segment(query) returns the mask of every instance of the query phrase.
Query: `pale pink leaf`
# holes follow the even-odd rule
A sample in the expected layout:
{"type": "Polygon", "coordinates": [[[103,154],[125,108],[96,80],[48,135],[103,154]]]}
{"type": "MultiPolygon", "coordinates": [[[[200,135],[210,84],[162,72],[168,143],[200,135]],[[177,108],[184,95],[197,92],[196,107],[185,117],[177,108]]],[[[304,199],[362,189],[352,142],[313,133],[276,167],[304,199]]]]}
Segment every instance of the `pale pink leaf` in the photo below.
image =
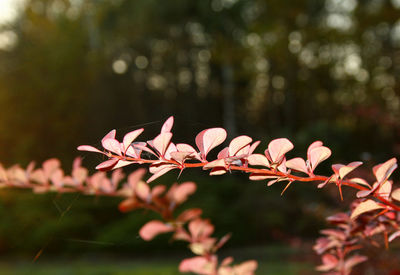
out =
{"type": "Polygon", "coordinates": [[[395,169],[397,168],[397,159],[395,158],[393,158],[389,160],[382,164],[376,165],[373,169],[373,171],[375,175],[378,182],[381,182],[387,180],[395,169]]]}
{"type": "Polygon", "coordinates": [[[369,199],[357,205],[357,206],[353,211],[350,218],[353,219],[364,213],[384,208],[384,206],[380,204],[379,204],[373,200],[371,200],[369,199]]]}
{"type": "Polygon", "coordinates": [[[237,137],[232,140],[229,145],[229,156],[235,156],[237,152],[241,150],[244,147],[248,145],[252,142],[252,138],[248,137],[250,136],[243,135],[238,137],[237,137]]]}
{"type": "MultiPolygon", "coordinates": [[[[132,147],[136,150],[139,150],[147,152],[155,156],[157,156],[155,152],[149,148],[147,147],[145,143],[134,143],[131,147],[132,147]]],[[[130,149],[129,147],[128,151],[129,153],[130,149]]],[[[150,141],[147,142],[150,144],[150,141]]],[[[137,154],[135,151],[135,155],[137,154]]],[[[152,145],[152,142],[151,143],[152,145]]]]}
{"type": "Polygon", "coordinates": [[[128,149],[128,148],[135,139],[142,133],[144,129],[142,127],[141,129],[135,130],[130,132],[125,135],[123,139],[123,144],[124,152],[125,154],[128,149]]]}
{"type": "Polygon", "coordinates": [[[188,227],[191,235],[192,235],[193,238],[198,239],[202,239],[202,238],[210,236],[213,232],[214,231],[214,227],[208,220],[204,220],[199,218],[190,222],[188,227]]]}
{"type": "Polygon", "coordinates": [[[248,153],[248,154],[252,154],[258,146],[260,143],[260,141],[255,141],[250,147],[248,153]]]}
{"type": "Polygon", "coordinates": [[[54,158],[50,159],[49,159],[44,162],[43,163],[42,165],[44,173],[45,173],[46,177],[50,177],[52,173],[58,169],[61,165],[60,161],[58,159],[54,158]]]}
{"type": "Polygon", "coordinates": [[[101,142],[103,143],[104,140],[109,139],[115,139],[116,135],[116,130],[114,129],[112,130],[103,137],[101,142]]]}
{"type": "Polygon", "coordinates": [[[307,166],[305,161],[304,160],[304,159],[297,157],[299,158],[294,158],[290,160],[286,161],[286,167],[297,171],[303,172],[307,174],[308,172],[307,166]]]}
{"type": "Polygon", "coordinates": [[[362,190],[357,192],[356,195],[357,198],[364,198],[366,197],[375,191],[376,190],[372,189],[370,190],[362,190]]]}
{"type": "Polygon", "coordinates": [[[62,169],[57,169],[51,174],[50,179],[55,187],[57,188],[61,188],[63,186],[63,182],[64,174],[62,169]]]}
{"type": "Polygon", "coordinates": [[[197,187],[196,188],[196,184],[193,182],[184,182],[176,187],[173,193],[174,194],[171,194],[172,199],[178,204],[180,204],[186,200],[187,200],[188,196],[189,196],[195,192],[197,187]]]}
{"type": "Polygon", "coordinates": [[[170,155],[173,160],[177,161],[177,162],[182,164],[186,159],[191,158],[191,157],[193,153],[187,152],[182,152],[174,151],[176,152],[171,152],[170,155]]]}
{"type": "Polygon", "coordinates": [[[73,169],[72,173],[71,173],[74,180],[79,184],[81,184],[87,179],[88,175],[88,170],[85,168],[81,167],[77,167],[73,169]]]}
{"type": "Polygon", "coordinates": [[[271,178],[272,177],[265,174],[259,173],[252,173],[249,175],[249,179],[252,180],[256,181],[261,180],[263,180],[271,178]]]}
{"type": "Polygon", "coordinates": [[[228,158],[229,156],[229,147],[226,147],[220,151],[217,156],[217,159],[221,159],[228,158]]]}
{"type": "Polygon", "coordinates": [[[307,159],[310,160],[311,156],[311,150],[315,148],[317,148],[323,146],[323,142],[321,141],[316,141],[314,142],[308,147],[307,152],[307,159]]]}
{"type": "Polygon", "coordinates": [[[158,185],[153,188],[152,187],[151,194],[152,198],[158,197],[163,193],[165,192],[166,188],[164,185],[158,185]]]}
{"type": "Polygon", "coordinates": [[[339,169],[339,177],[342,179],[348,174],[358,167],[363,164],[362,162],[358,161],[354,162],[352,162],[344,166],[339,169]]]}
{"type": "Polygon", "coordinates": [[[368,187],[370,190],[371,188],[371,187],[367,181],[361,178],[352,178],[348,181],[355,183],[356,183],[363,186],[368,187]]]}
{"type": "Polygon", "coordinates": [[[137,162],[131,161],[119,160],[118,163],[111,169],[115,169],[127,166],[128,165],[130,165],[135,163],[137,162]]]}
{"type": "Polygon", "coordinates": [[[293,144],[287,139],[285,138],[280,138],[274,140],[269,143],[268,147],[268,151],[270,155],[272,162],[275,163],[279,162],[285,154],[294,148],[293,144]]]}
{"type": "Polygon", "coordinates": [[[145,202],[147,202],[150,197],[150,188],[147,183],[146,183],[142,181],[138,181],[135,187],[135,193],[139,198],[145,202]]]}
{"type": "Polygon", "coordinates": [[[159,177],[172,170],[179,168],[175,165],[166,165],[160,169],[150,177],[147,181],[147,183],[149,183],[153,181],[159,177]]]}
{"type": "Polygon", "coordinates": [[[311,171],[314,171],[315,169],[319,164],[320,163],[330,157],[331,153],[331,151],[329,148],[322,146],[318,147],[316,147],[310,150],[310,157],[309,162],[310,160],[311,171]]]}
{"type": "Polygon", "coordinates": [[[222,128],[212,128],[201,131],[198,135],[197,135],[195,140],[196,144],[200,151],[202,160],[205,160],[207,155],[212,149],[221,144],[224,142],[227,136],[226,130],[222,128]]]}
{"type": "Polygon", "coordinates": [[[96,169],[104,171],[105,170],[110,170],[117,164],[118,160],[119,159],[113,158],[103,162],[96,166],[96,169]]]}
{"type": "Polygon", "coordinates": [[[137,183],[141,180],[146,173],[146,169],[142,168],[140,168],[129,174],[128,178],[127,178],[129,186],[134,189],[135,188],[137,183]]]}
{"type": "Polygon", "coordinates": [[[170,116],[164,123],[161,129],[161,133],[171,132],[172,126],[173,128],[174,121],[174,117],[172,116],[170,116]]]}
{"type": "Polygon", "coordinates": [[[376,193],[387,200],[390,198],[390,194],[392,189],[392,186],[393,182],[391,181],[385,181],[377,188],[376,193]]]}
{"type": "Polygon", "coordinates": [[[226,173],[228,171],[223,167],[216,167],[211,169],[210,174],[211,176],[222,175],[226,173]]]}
{"type": "Polygon", "coordinates": [[[336,175],[339,175],[339,170],[343,167],[345,167],[345,165],[341,164],[334,164],[330,167],[332,167],[332,169],[336,175]]]}
{"type": "Polygon", "coordinates": [[[153,141],[153,142],[152,146],[158,151],[161,157],[163,157],[170,143],[172,137],[172,133],[168,132],[163,132],[165,133],[160,133],[153,141]]]}
{"type": "Polygon", "coordinates": [[[226,165],[225,160],[223,159],[219,159],[212,161],[203,166],[204,171],[205,170],[217,167],[225,167],[226,165]]]}
{"type": "Polygon", "coordinates": [[[265,155],[259,154],[251,154],[247,159],[249,164],[252,165],[257,166],[261,166],[270,167],[269,162],[265,155]]]}
{"type": "Polygon", "coordinates": [[[82,151],[86,151],[99,153],[103,153],[103,152],[96,148],[92,146],[88,145],[81,145],[77,147],[77,150],[82,151]]]}
{"type": "Polygon", "coordinates": [[[200,256],[196,256],[196,257],[185,259],[180,263],[179,267],[179,271],[182,272],[191,272],[203,275],[210,275],[212,271],[209,262],[206,258],[207,257],[200,256]]]}
{"type": "Polygon", "coordinates": [[[171,232],[174,230],[172,226],[164,224],[163,222],[156,220],[154,220],[147,223],[140,229],[139,234],[141,238],[147,241],[151,240],[156,236],[163,233],[171,232]]]}
{"type": "Polygon", "coordinates": [[[109,138],[102,141],[102,145],[105,149],[118,155],[122,155],[121,149],[121,145],[120,144],[117,140],[109,138]]]}
{"type": "Polygon", "coordinates": [[[392,193],[391,196],[394,200],[395,200],[400,202],[400,188],[395,189],[392,193]]]}
{"type": "Polygon", "coordinates": [[[183,143],[178,143],[180,144],[176,144],[176,147],[178,151],[183,152],[187,152],[196,153],[196,151],[191,145],[183,143]]]}

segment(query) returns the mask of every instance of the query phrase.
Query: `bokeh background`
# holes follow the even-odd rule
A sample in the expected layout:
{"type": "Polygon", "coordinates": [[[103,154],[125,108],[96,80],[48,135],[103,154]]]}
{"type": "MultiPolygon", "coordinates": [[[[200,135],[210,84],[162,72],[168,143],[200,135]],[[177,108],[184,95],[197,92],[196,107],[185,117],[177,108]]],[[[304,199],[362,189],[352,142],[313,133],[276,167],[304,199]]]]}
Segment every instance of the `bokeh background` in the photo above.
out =
{"type": "MultiPolygon", "coordinates": [[[[194,136],[202,129],[219,126],[226,128],[231,138],[243,133],[261,141],[260,152],[272,138],[289,137],[296,146],[291,156],[304,155],[309,144],[319,139],[332,149],[333,155],[327,163],[319,167],[319,173],[330,174],[329,163],[363,160],[366,166],[358,171],[365,176],[373,165],[400,154],[400,0],[299,0],[295,1],[261,0],[167,0],[0,0],[0,161],[7,166],[18,163],[24,166],[32,160],[40,162],[51,157],[59,157],[67,170],[78,153],[75,148],[81,144],[99,145],[100,138],[112,128],[121,136],[130,130],[145,127],[144,138],[152,139],[168,116],[175,115],[174,140],[194,144],[194,136]]],[[[62,265],[65,271],[80,259],[86,260],[70,273],[89,268],[92,259],[111,259],[112,270],[135,268],[127,263],[151,262],[145,269],[154,268],[153,260],[176,255],[177,260],[165,260],[165,265],[153,274],[176,274],[176,265],[186,252],[184,245],[168,243],[168,235],[147,244],[139,238],[137,233],[141,225],[152,217],[148,212],[121,214],[116,207],[119,200],[71,195],[33,195],[25,191],[1,190],[0,195],[0,256],[9,263],[0,265],[0,272],[23,272],[54,260],[71,261],[69,266],[62,265]],[[31,260],[40,252],[40,261],[27,265],[17,263],[31,260]]],[[[195,180],[200,187],[187,206],[201,206],[216,225],[218,236],[232,231],[233,237],[226,249],[241,258],[257,257],[271,274],[312,274],[312,265],[319,261],[312,256],[311,243],[325,225],[324,217],[346,208],[353,195],[350,191],[344,203],[339,202],[336,189],[317,190],[315,186],[296,184],[281,198],[280,193],[283,186],[275,185],[266,189],[265,182],[249,182],[244,175],[235,174],[213,179],[200,171],[186,171],[179,180],[195,180]]],[[[100,157],[83,153],[84,164],[93,170],[100,157]]],[[[177,175],[172,173],[161,178],[158,183],[169,184],[177,180],[177,175]]],[[[86,270],[83,274],[113,274],[102,266],[100,271],[86,270]]],[[[378,260],[387,252],[373,256],[378,260]]],[[[133,166],[125,169],[132,172],[133,166]]]]}

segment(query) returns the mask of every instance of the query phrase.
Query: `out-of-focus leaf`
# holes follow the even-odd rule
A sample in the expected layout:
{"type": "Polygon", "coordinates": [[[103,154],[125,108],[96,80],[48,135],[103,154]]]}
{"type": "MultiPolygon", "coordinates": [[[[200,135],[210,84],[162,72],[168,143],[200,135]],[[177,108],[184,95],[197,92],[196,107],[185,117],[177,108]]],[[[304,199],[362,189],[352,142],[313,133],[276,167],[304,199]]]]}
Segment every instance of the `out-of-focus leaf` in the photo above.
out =
{"type": "Polygon", "coordinates": [[[164,224],[163,222],[156,220],[154,220],[147,223],[140,229],[139,234],[141,238],[147,241],[151,240],[156,236],[163,233],[171,232],[174,230],[172,226],[164,224]]]}

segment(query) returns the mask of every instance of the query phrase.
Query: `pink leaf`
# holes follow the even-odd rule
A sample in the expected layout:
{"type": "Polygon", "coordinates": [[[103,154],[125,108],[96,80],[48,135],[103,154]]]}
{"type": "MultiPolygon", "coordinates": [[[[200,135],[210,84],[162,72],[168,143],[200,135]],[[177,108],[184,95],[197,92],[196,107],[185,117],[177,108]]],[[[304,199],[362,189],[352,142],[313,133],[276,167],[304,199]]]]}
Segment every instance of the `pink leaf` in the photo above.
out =
{"type": "Polygon", "coordinates": [[[55,187],[57,188],[61,188],[63,186],[63,182],[64,174],[62,169],[56,169],[51,175],[50,179],[55,187]]]}
{"type": "MultiPolygon", "coordinates": [[[[272,177],[271,176],[261,173],[251,173],[249,177],[250,180],[256,180],[254,181],[269,179],[272,177]]],[[[273,177],[271,178],[276,178],[277,177],[273,177]]]]}
{"type": "Polygon", "coordinates": [[[164,123],[161,130],[161,133],[171,132],[172,126],[173,128],[174,121],[174,117],[172,116],[170,116],[164,123]]]}
{"type": "Polygon", "coordinates": [[[392,192],[391,197],[395,200],[400,202],[400,188],[398,188],[392,192]]]}
{"type": "Polygon", "coordinates": [[[135,130],[130,132],[125,135],[123,139],[123,144],[124,152],[125,154],[128,149],[128,148],[135,139],[142,133],[144,129],[142,127],[141,129],[135,130]]]}
{"type": "Polygon", "coordinates": [[[203,275],[210,275],[212,271],[212,267],[206,257],[200,256],[196,256],[196,257],[185,259],[180,263],[179,267],[179,271],[182,272],[191,272],[203,275]]]}
{"type": "Polygon", "coordinates": [[[244,135],[237,137],[232,140],[229,145],[229,156],[235,156],[237,152],[241,150],[244,147],[248,145],[252,142],[252,138],[251,138],[247,136],[244,135]]]}
{"type": "Polygon", "coordinates": [[[333,165],[332,167],[336,166],[335,167],[334,172],[336,168],[337,172],[334,173],[337,173],[339,175],[340,179],[342,179],[348,174],[358,167],[364,163],[357,161],[356,162],[352,162],[346,165],[339,165],[341,166],[335,165],[337,166],[333,165]]]}
{"type": "Polygon", "coordinates": [[[223,159],[219,159],[212,161],[203,166],[204,171],[205,170],[217,167],[225,167],[226,165],[225,160],[223,159]]]}
{"type": "Polygon", "coordinates": [[[153,188],[152,187],[151,194],[152,198],[158,197],[163,193],[165,192],[166,188],[164,185],[158,185],[153,188]]]}
{"type": "Polygon", "coordinates": [[[96,148],[92,146],[88,145],[80,145],[82,146],[78,146],[77,149],[77,150],[82,151],[86,151],[99,153],[103,153],[103,152],[96,148]]]}
{"type": "Polygon", "coordinates": [[[177,187],[173,189],[171,193],[169,192],[168,191],[167,196],[178,204],[180,204],[184,202],[188,197],[196,191],[196,184],[193,182],[185,182],[181,184],[176,186],[177,187]]]}
{"type": "Polygon", "coordinates": [[[250,165],[258,166],[262,166],[269,167],[269,162],[265,155],[257,154],[251,154],[247,159],[250,165]]]}
{"type": "Polygon", "coordinates": [[[273,140],[269,143],[268,147],[268,151],[270,156],[273,163],[277,163],[281,161],[282,157],[288,152],[294,148],[293,144],[287,139],[285,138],[281,138],[273,140]]]}
{"type": "Polygon", "coordinates": [[[194,220],[189,223],[189,230],[193,238],[197,240],[199,239],[200,240],[211,235],[212,234],[214,230],[214,226],[207,220],[204,220],[199,218],[194,220]]]}
{"type": "Polygon", "coordinates": [[[179,168],[175,165],[164,165],[164,166],[156,171],[147,181],[147,183],[149,183],[153,181],[159,177],[172,170],[179,168]]]}
{"type": "Polygon", "coordinates": [[[158,151],[161,157],[163,157],[170,143],[170,141],[172,137],[172,133],[168,132],[163,132],[165,133],[160,133],[153,141],[153,142],[152,146],[158,151]]]}
{"type": "Polygon", "coordinates": [[[96,169],[103,171],[108,170],[110,170],[117,164],[118,160],[118,159],[113,158],[103,162],[96,166],[96,169]]]}
{"type": "Polygon", "coordinates": [[[299,158],[296,158],[286,161],[286,167],[292,169],[296,170],[297,171],[303,172],[307,174],[308,174],[308,171],[306,163],[304,160],[304,159],[297,157],[299,158]]]}
{"type": "Polygon", "coordinates": [[[49,159],[44,162],[43,163],[42,165],[44,173],[46,177],[50,177],[52,173],[58,169],[61,165],[60,161],[58,159],[52,158],[53,159],[49,159]]]}
{"type": "Polygon", "coordinates": [[[217,159],[221,159],[228,158],[230,156],[229,153],[229,147],[226,147],[220,151],[217,156],[217,159]]]}
{"type": "Polygon", "coordinates": [[[376,177],[378,182],[382,182],[388,179],[392,173],[397,167],[397,159],[395,158],[393,158],[389,160],[382,164],[376,165],[373,169],[373,171],[376,177]]]}
{"type": "Polygon", "coordinates": [[[74,168],[71,174],[74,179],[79,184],[83,184],[83,182],[87,179],[88,175],[88,170],[85,168],[81,167],[78,167],[74,168]]]}
{"type": "Polygon", "coordinates": [[[104,140],[109,139],[115,139],[116,135],[116,130],[114,130],[116,129],[112,130],[107,134],[103,137],[101,142],[103,143],[104,140]]]}
{"type": "Polygon", "coordinates": [[[150,188],[145,182],[139,181],[136,185],[135,189],[135,193],[142,201],[147,202],[150,198],[150,188]]]}
{"type": "Polygon", "coordinates": [[[122,155],[120,143],[117,140],[109,138],[102,141],[102,145],[105,149],[118,155],[122,155]]]}
{"type": "Polygon", "coordinates": [[[317,148],[323,146],[323,142],[319,141],[316,141],[314,142],[308,147],[307,152],[307,159],[310,160],[311,152],[312,149],[317,148]]]}
{"type": "Polygon", "coordinates": [[[181,164],[183,164],[185,160],[191,157],[193,153],[187,152],[181,152],[175,151],[170,153],[171,158],[181,164]]]}
{"type": "Polygon", "coordinates": [[[195,209],[190,209],[186,210],[180,214],[177,218],[177,221],[182,222],[184,222],[183,223],[191,220],[195,218],[197,218],[202,214],[202,210],[197,208],[193,208],[195,209]]]}
{"type": "Polygon", "coordinates": [[[136,163],[137,162],[131,161],[119,160],[118,163],[111,169],[115,169],[123,167],[129,165],[136,163]]]}
{"type": "Polygon", "coordinates": [[[369,199],[357,205],[357,206],[353,211],[350,218],[353,219],[364,213],[372,211],[379,209],[385,208],[385,207],[370,199],[369,199]]]}
{"type": "Polygon", "coordinates": [[[310,150],[310,157],[309,162],[310,160],[311,171],[314,171],[318,164],[327,159],[331,155],[331,151],[329,148],[322,146],[318,147],[317,147],[310,150]]]}
{"type": "Polygon", "coordinates": [[[221,175],[225,174],[227,170],[223,167],[214,167],[216,168],[212,168],[210,172],[211,177],[212,176],[221,175]]]}
{"type": "Polygon", "coordinates": [[[202,131],[197,135],[195,140],[196,144],[200,151],[202,160],[205,160],[207,155],[212,149],[221,144],[225,141],[227,134],[224,128],[211,128],[202,131]]]}
{"type": "Polygon", "coordinates": [[[393,182],[391,181],[386,181],[381,184],[380,185],[377,189],[376,194],[377,194],[387,200],[390,198],[390,194],[392,189],[392,186],[393,182]]]}
{"type": "Polygon", "coordinates": [[[140,168],[136,170],[129,175],[127,181],[128,179],[128,183],[131,188],[135,189],[136,185],[143,177],[146,173],[146,169],[142,168],[140,168]]]}
{"type": "Polygon", "coordinates": [[[172,226],[168,225],[165,224],[160,221],[156,220],[154,220],[147,223],[140,229],[139,234],[141,238],[147,241],[149,241],[159,234],[170,232],[174,230],[172,226]]]}
{"type": "Polygon", "coordinates": [[[365,180],[361,178],[352,178],[348,181],[359,184],[360,185],[364,186],[370,189],[371,189],[371,187],[366,180],[365,180]]]}

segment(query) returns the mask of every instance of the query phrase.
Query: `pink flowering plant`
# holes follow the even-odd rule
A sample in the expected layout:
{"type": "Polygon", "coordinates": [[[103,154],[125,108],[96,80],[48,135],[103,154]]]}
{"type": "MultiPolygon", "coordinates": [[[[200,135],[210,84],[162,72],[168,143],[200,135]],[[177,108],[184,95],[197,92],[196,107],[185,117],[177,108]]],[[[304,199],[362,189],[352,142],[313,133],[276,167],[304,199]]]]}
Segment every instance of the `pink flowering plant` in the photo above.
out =
{"type": "Polygon", "coordinates": [[[139,235],[148,242],[160,234],[167,233],[172,234],[172,239],[186,242],[195,256],[183,260],[179,266],[179,271],[208,275],[250,275],[255,273],[258,264],[253,259],[236,265],[231,257],[219,260],[216,252],[229,240],[230,234],[218,238],[213,235],[214,227],[210,221],[201,217],[202,211],[196,208],[176,213],[180,205],[186,201],[196,190],[196,184],[192,182],[176,183],[169,188],[163,185],[149,184],[170,171],[177,170],[180,174],[189,168],[200,168],[207,171],[210,175],[221,175],[231,171],[241,171],[248,174],[251,181],[267,181],[269,186],[273,184],[284,183],[282,194],[294,183],[315,183],[319,189],[332,184],[337,186],[340,198],[343,200],[342,186],[346,186],[357,190],[357,196],[351,205],[349,212],[337,214],[326,219],[335,228],[321,230],[322,237],[317,240],[314,249],[321,258],[323,263],[316,269],[327,274],[347,275],[352,272],[353,267],[367,260],[367,257],[360,254],[365,243],[379,244],[376,237],[382,235],[386,247],[400,235],[400,188],[394,188],[390,177],[397,167],[397,160],[393,158],[374,167],[373,171],[376,181],[371,183],[362,178],[352,178],[350,173],[362,164],[358,161],[347,164],[332,164],[332,175],[325,176],[316,174],[318,165],[329,158],[333,152],[320,141],[315,141],[308,147],[306,159],[299,157],[287,158],[294,146],[287,138],[281,138],[272,140],[262,154],[254,153],[260,143],[245,135],[234,138],[217,155],[216,159],[208,158],[209,152],[226,141],[227,133],[223,128],[212,128],[201,131],[195,138],[195,147],[189,144],[173,142],[173,135],[172,131],[174,120],[171,116],[163,125],[159,134],[150,141],[137,141],[144,129],[140,129],[127,133],[121,142],[116,139],[116,131],[112,130],[100,141],[103,148],[99,149],[89,145],[80,145],[77,150],[103,154],[107,159],[95,167],[100,170],[92,175],[82,166],[79,158],[74,161],[71,175],[65,175],[57,159],[51,159],[43,163],[41,168],[35,168],[32,162],[26,169],[16,166],[6,169],[0,166],[0,180],[3,187],[30,188],[35,192],[79,192],[90,195],[117,196],[123,198],[118,208],[123,212],[138,209],[148,209],[159,214],[161,220],[153,220],[147,223],[140,229],[139,235]],[[125,177],[120,168],[131,164],[148,165],[151,176],[145,181],[141,180],[147,172],[141,168],[125,177]],[[110,179],[105,173],[109,170],[113,170],[110,179]]]}

